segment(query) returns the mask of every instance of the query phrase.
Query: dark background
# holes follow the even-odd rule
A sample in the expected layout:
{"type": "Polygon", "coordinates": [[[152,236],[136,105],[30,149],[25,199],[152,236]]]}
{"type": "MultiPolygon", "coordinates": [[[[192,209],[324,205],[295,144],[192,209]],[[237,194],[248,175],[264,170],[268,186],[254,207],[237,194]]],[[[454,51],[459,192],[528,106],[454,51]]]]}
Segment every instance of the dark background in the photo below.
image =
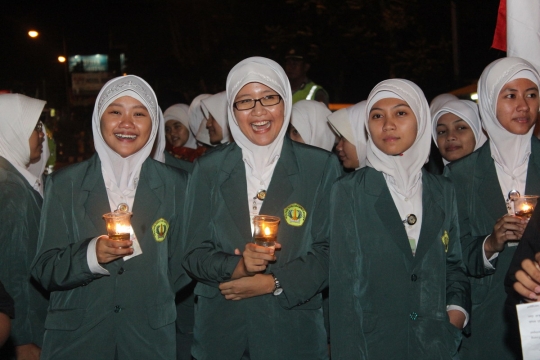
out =
{"type": "Polygon", "coordinates": [[[497,18],[499,0],[455,0],[459,73],[455,73],[453,64],[451,6],[451,0],[291,0],[257,1],[225,0],[151,0],[73,1],[16,1],[2,7],[0,14],[2,55],[0,59],[0,88],[48,100],[48,106],[60,109],[60,131],[88,130],[92,108],[68,106],[65,65],[58,63],[57,56],[64,53],[64,44],[68,55],[109,54],[109,58],[125,53],[127,60],[127,73],[139,75],[149,82],[156,92],[162,109],[179,102],[189,103],[197,94],[224,91],[227,73],[239,60],[256,55],[268,57],[282,63],[288,47],[302,45],[314,56],[309,76],[327,89],[332,103],[356,103],[366,98],[369,92],[378,82],[391,77],[407,78],[417,83],[424,91],[428,100],[437,95],[475,82],[486,64],[506,54],[490,48],[497,18]],[[28,38],[29,29],[40,31],[38,39],[28,38]]]}

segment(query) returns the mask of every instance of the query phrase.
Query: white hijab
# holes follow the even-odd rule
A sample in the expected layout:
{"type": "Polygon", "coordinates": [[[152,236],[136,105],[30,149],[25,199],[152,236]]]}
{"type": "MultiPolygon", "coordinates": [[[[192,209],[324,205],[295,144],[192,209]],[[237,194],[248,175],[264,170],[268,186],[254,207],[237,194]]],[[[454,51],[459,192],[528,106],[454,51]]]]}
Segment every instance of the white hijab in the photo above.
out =
{"type": "Polygon", "coordinates": [[[170,120],[175,120],[181,123],[185,126],[188,132],[189,136],[187,142],[182,146],[189,148],[196,149],[197,147],[196,140],[193,134],[190,130],[190,119],[188,114],[189,110],[189,106],[185,104],[175,104],[166,109],[163,114],[164,118],[164,123],[170,120]]]}
{"type": "Polygon", "coordinates": [[[449,101],[458,100],[460,99],[456,96],[452,94],[446,93],[444,93],[437,96],[431,101],[430,106],[430,112],[432,117],[449,101]]]}
{"type": "MultiPolygon", "coordinates": [[[[450,100],[443,105],[433,116],[432,125],[432,136],[436,146],[438,147],[437,138],[437,123],[441,116],[451,113],[457,116],[468,124],[473,132],[476,141],[474,149],[475,151],[479,148],[488,140],[482,129],[479,113],[478,106],[475,102],[467,100],[450,100]]],[[[443,158],[443,161],[445,165],[449,163],[448,161],[443,158]]]]}
{"type": "Polygon", "coordinates": [[[356,147],[356,151],[359,162],[359,169],[366,166],[367,138],[365,127],[365,113],[366,101],[364,100],[350,107],[339,110],[328,116],[328,121],[335,131],[356,147]]]}
{"type": "Polygon", "coordinates": [[[508,57],[494,61],[485,68],[478,82],[479,109],[484,127],[490,139],[490,144],[491,156],[507,175],[514,177],[516,172],[519,172],[520,167],[526,166],[531,150],[531,137],[534,130],[534,125],[527,134],[521,135],[513,134],[503,128],[496,116],[497,100],[501,89],[509,82],[517,78],[526,77],[537,84],[537,87],[540,82],[540,76],[534,67],[527,61],[520,58],[512,57],[508,57]],[[522,76],[516,77],[519,72],[522,76]]]}
{"type": "Polygon", "coordinates": [[[202,110],[202,100],[211,96],[210,94],[201,94],[194,98],[190,105],[188,113],[189,117],[189,126],[192,133],[199,142],[207,145],[211,145],[208,132],[206,129],[206,121],[204,114],[202,110]]]}
{"type": "Polygon", "coordinates": [[[322,102],[307,100],[302,100],[295,103],[292,108],[291,124],[297,129],[305,143],[314,146],[330,151],[332,150],[335,142],[335,136],[327,122],[327,117],[332,113],[322,102]]]}
{"type": "Polygon", "coordinates": [[[163,116],[158,104],[156,96],[149,84],[141,78],[133,75],[128,75],[115,78],[106,83],[99,93],[96,101],[92,118],[92,125],[95,148],[102,165],[102,172],[108,192],[111,210],[115,210],[120,202],[127,202],[131,210],[138,177],[143,163],[151,154],[155,141],[156,143],[156,150],[153,158],[159,161],[164,162],[164,125],[163,116]],[[152,123],[151,134],[146,144],[136,153],[124,158],[118,154],[108,146],[103,138],[100,127],[101,117],[110,103],[123,96],[129,96],[141,102],[148,110],[152,123]]]}
{"type": "Polygon", "coordinates": [[[227,119],[227,100],[225,92],[221,92],[201,100],[202,110],[206,119],[207,119],[211,116],[215,119],[222,129],[223,138],[220,142],[223,144],[231,142],[229,129],[227,119]]]}
{"type": "MultiPolygon", "coordinates": [[[[29,139],[36,126],[46,102],[41,100],[31,98],[21,94],[4,94],[0,96],[0,155],[8,161],[19,171],[32,187],[36,184],[36,180],[40,183],[46,161],[46,159],[40,172],[35,166],[29,171],[30,153],[29,139]]],[[[48,144],[44,144],[44,148],[42,154],[42,160],[45,155],[45,147],[48,144]]],[[[40,193],[42,196],[42,185],[40,193]]]]}
{"type": "Polygon", "coordinates": [[[290,120],[292,108],[292,94],[289,82],[284,70],[279,64],[272,60],[261,57],[252,57],[244,60],[237,64],[228,74],[226,85],[226,90],[228,105],[228,118],[230,130],[235,141],[242,150],[243,158],[245,162],[251,169],[251,175],[260,180],[265,181],[267,187],[281,152],[285,134],[290,120]],[[282,97],[284,104],[284,121],[279,133],[275,140],[270,145],[262,146],[256,145],[249,140],[242,132],[235,117],[233,107],[234,99],[243,86],[253,82],[257,82],[266,85],[274,90],[282,97]]]}
{"type": "Polygon", "coordinates": [[[402,79],[390,79],[381,82],[372,90],[368,97],[365,116],[365,125],[368,133],[367,150],[367,162],[369,166],[387,175],[387,181],[395,191],[406,198],[412,197],[416,192],[420,183],[422,166],[427,162],[430,150],[430,133],[429,129],[430,119],[429,106],[421,89],[415,84],[410,81],[402,79]],[[416,117],[418,130],[416,138],[412,146],[400,156],[393,156],[383,153],[372,141],[368,125],[369,113],[374,104],[383,98],[392,98],[392,95],[407,102],[416,117]],[[388,94],[381,98],[380,93],[388,94]]]}

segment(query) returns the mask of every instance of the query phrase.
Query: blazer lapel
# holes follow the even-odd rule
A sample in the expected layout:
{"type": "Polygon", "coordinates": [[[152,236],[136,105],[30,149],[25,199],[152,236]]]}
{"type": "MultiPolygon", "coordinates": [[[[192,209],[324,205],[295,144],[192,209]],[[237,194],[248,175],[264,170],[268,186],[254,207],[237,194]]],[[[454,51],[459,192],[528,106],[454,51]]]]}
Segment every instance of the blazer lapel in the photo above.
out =
{"type": "Polygon", "coordinates": [[[235,144],[234,144],[226,158],[219,174],[223,179],[221,182],[220,191],[225,203],[238,230],[242,239],[248,239],[252,238],[251,231],[249,210],[247,202],[247,195],[246,191],[247,187],[245,168],[242,158],[241,149],[235,144]]]}
{"type": "MultiPolygon", "coordinates": [[[[102,217],[102,215],[111,211],[101,170],[101,164],[97,153],[89,162],[86,174],[82,183],[80,195],[77,201],[77,208],[84,208],[84,213],[91,221],[95,228],[95,236],[104,234],[106,229],[105,223],[102,217]]],[[[81,221],[77,223],[83,224],[88,223],[85,221],[81,221]]]]}
{"type": "Polygon", "coordinates": [[[531,154],[530,158],[527,172],[526,187],[526,195],[540,195],[540,156],[537,155],[540,154],[540,142],[532,138],[531,150],[531,154]]]}
{"type": "Polygon", "coordinates": [[[133,206],[132,227],[142,247],[142,240],[147,231],[151,231],[151,226],[155,220],[155,215],[161,205],[160,199],[165,196],[163,183],[159,176],[155,167],[149,157],[143,164],[141,170],[136,192],[133,206]]]}
{"type": "Polygon", "coordinates": [[[500,184],[499,184],[494,162],[491,157],[489,142],[486,142],[479,155],[477,163],[478,167],[475,173],[475,177],[473,189],[477,189],[478,196],[476,197],[472,193],[473,199],[476,198],[480,203],[479,207],[483,207],[485,211],[491,218],[489,223],[495,223],[498,218],[507,213],[507,211],[504,197],[502,195],[500,184]]]}
{"type": "Polygon", "coordinates": [[[398,211],[391,196],[385,180],[382,174],[374,170],[369,173],[369,178],[367,182],[367,188],[372,195],[377,196],[374,206],[377,214],[383,223],[391,238],[409,261],[413,260],[412,252],[405,229],[402,222],[398,211]]]}
{"type": "Polygon", "coordinates": [[[437,240],[437,235],[441,228],[445,215],[443,210],[440,205],[441,195],[432,191],[432,181],[423,169],[422,186],[423,191],[422,196],[422,221],[421,230],[417,250],[415,256],[415,262],[422,257],[432,245],[433,241],[437,240]]]}
{"type": "Polygon", "coordinates": [[[291,141],[285,138],[281,154],[275,169],[268,189],[266,198],[261,208],[260,214],[264,214],[278,216],[283,219],[283,211],[287,204],[285,204],[286,201],[294,191],[294,183],[295,177],[298,172],[298,168],[296,162],[296,157],[293,151],[291,141]]]}

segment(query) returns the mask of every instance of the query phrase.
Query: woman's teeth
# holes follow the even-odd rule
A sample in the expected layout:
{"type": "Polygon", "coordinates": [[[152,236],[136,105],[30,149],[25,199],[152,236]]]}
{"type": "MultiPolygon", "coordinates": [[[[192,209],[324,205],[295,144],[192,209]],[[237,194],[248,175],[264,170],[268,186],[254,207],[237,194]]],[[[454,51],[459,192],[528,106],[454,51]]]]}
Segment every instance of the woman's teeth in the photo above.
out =
{"type": "Polygon", "coordinates": [[[138,136],[136,135],[120,134],[115,134],[115,136],[121,139],[128,139],[133,140],[138,136]]]}
{"type": "Polygon", "coordinates": [[[252,128],[256,131],[263,130],[263,128],[267,127],[270,125],[270,121],[261,121],[259,122],[255,122],[251,124],[252,128]]]}

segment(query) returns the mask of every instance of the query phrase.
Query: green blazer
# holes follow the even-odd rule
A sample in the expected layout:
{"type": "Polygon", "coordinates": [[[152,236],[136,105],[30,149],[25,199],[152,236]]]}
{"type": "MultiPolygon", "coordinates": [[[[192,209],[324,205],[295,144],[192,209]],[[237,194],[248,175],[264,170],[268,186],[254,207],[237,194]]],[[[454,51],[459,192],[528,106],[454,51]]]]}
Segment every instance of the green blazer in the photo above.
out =
{"type": "Polygon", "coordinates": [[[194,165],[194,164],[190,162],[185,160],[179,159],[173,156],[168,152],[164,150],[165,158],[165,164],[184,170],[189,173],[191,173],[193,169],[194,165]]]}
{"type": "Polygon", "coordinates": [[[328,238],[324,231],[328,218],[330,186],[340,173],[340,167],[335,155],[320,149],[297,143],[285,138],[280,157],[276,165],[260,214],[280,216],[278,239],[283,248],[276,253],[277,261],[269,266],[266,272],[272,272],[279,280],[285,292],[278,296],[270,294],[237,301],[226,300],[219,291],[218,285],[229,280],[240,258],[234,254],[235,248],[244,249],[245,244],[252,241],[247,194],[246,172],[241,150],[234,142],[198,159],[191,177],[188,193],[188,221],[186,225],[189,248],[183,263],[187,271],[199,282],[195,289],[196,300],[193,355],[197,360],[216,359],[224,360],[231,359],[237,360],[247,353],[250,359],[328,359],[328,352],[323,317],[321,291],[327,286],[328,270],[328,238]],[[292,204],[300,204],[307,212],[303,226],[292,226],[287,223],[284,213],[285,208],[292,204]]]}
{"type": "Polygon", "coordinates": [[[41,359],[175,359],[175,293],[191,281],[181,267],[181,257],[184,251],[180,230],[187,179],[186,173],[155,161],[149,158],[143,163],[133,206],[132,225],[142,249],[142,254],[127,261],[120,259],[103,266],[110,272],[110,276],[94,274],[90,271],[87,261],[87,247],[92,238],[107,233],[102,215],[111,211],[101,171],[101,163],[96,153],[91,159],[54,173],[47,183],[38,248],[38,254],[33,263],[32,275],[51,293],[50,304],[45,325],[46,330],[41,359]],[[154,234],[153,226],[159,218],[168,222],[169,227],[164,240],[160,241],[154,234]]]}
{"type": "Polygon", "coordinates": [[[453,187],[447,179],[422,171],[422,224],[416,255],[413,256],[406,232],[382,173],[369,166],[341,178],[332,188],[331,208],[330,291],[330,318],[332,359],[451,359],[456,357],[461,337],[461,331],[449,323],[446,305],[457,305],[470,313],[470,285],[462,263],[455,195],[453,187]]]}
{"type": "MultiPolygon", "coordinates": [[[[490,235],[497,220],[507,212],[505,200],[499,184],[494,162],[492,157],[488,140],[482,147],[470,155],[446,166],[445,173],[452,181],[456,189],[457,196],[463,258],[467,268],[471,285],[473,307],[471,317],[471,336],[464,339],[460,353],[462,359],[513,359],[522,355],[511,350],[507,316],[504,311],[505,296],[504,279],[515,251],[516,247],[505,245],[504,249],[492,263],[496,270],[485,269],[483,261],[483,243],[485,238],[490,235]]],[[[526,194],[540,194],[540,141],[533,136],[526,181],[526,194]]]]}
{"type": "Polygon", "coordinates": [[[4,158],[0,156],[0,280],[15,302],[15,317],[12,322],[11,341],[15,346],[33,343],[41,347],[43,339],[46,311],[48,304],[47,295],[41,286],[31,279],[30,265],[36,253],[42,202],[42,196],[33,189],[25,178],[4,158]]]}

